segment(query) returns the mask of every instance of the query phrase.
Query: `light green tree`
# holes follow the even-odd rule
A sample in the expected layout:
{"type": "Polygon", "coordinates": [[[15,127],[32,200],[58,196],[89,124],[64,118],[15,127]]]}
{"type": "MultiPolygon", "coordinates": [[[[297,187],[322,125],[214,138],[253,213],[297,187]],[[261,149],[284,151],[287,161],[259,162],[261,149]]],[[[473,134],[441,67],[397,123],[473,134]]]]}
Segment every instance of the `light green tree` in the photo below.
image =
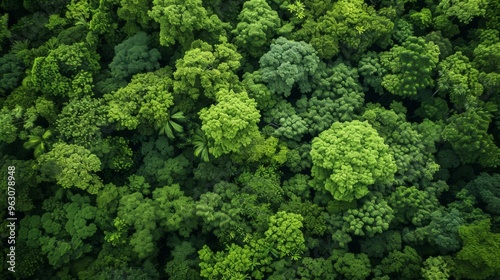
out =
{"type": "Polygon", "coordinates": [[[311,154],[313,165],[311,171],[314,183],[318,189],[325,189],[331,193],[336,200],[350,201],[361,198],[368,194],[368,186],[377,183],[390,183],[394,178],[394,174],[396,171],[396,165],[387,145],[374,128],[367,122],[361,122],[356,120],[349,122],[336,122],[327,130],[323,132],[317,137],[313,139],[311,154]]]}

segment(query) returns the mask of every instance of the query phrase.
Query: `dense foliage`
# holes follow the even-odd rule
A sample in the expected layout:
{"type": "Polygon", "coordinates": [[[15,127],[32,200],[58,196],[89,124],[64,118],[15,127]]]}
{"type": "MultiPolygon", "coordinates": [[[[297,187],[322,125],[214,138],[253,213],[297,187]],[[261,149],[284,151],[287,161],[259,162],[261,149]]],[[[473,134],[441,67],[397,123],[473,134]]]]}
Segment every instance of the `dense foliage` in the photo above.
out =
{"type": "MultiPolygon", "coordinates": [[[[359,280],[368,279],[500,279],[500,3],[496,0],[111,0],[5,1],[0,4],[0,187],[2,197],[15,187],[15,244],[2,247],[0,279],[333,279],[359,280]],[[15,246],[15,272],[8,271],[10,246],[15,246]]],[[[6,222],[10,200],[1,199],[0,210],[6,222]]],[[[3,225],[0,232],[5,244],[13,232],[3,225]]]]}

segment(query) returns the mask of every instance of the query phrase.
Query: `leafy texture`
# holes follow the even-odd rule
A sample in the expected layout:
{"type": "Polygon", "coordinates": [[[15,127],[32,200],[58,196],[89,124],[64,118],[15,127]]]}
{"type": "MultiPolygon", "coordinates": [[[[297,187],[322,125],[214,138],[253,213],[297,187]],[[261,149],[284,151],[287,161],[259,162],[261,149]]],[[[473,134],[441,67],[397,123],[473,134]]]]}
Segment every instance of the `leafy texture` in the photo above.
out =
{"type": "Polygon", "coordinates": [[[313,161],[312,174],[314,181],[318,188],[323,188],[330,192],[336,200],[351,201],[365,196],[368,192],[368,186],[377,183],[389,183],[393,180],[393,176],[396,171],[396,166],[387,146],[372,126],[366,122],[352,121],[351,122],[335,123],[327,130],[323,132],[313,140],[312,145],[311,156],[313,161]]]}

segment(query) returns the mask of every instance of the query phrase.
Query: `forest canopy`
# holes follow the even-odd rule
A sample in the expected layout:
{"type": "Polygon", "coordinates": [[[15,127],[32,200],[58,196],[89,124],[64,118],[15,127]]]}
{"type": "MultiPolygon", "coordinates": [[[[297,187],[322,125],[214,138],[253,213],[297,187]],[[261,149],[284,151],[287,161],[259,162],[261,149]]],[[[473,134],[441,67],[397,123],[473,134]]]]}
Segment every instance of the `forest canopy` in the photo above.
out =
{"type": "Polygon", "coordinates": [[[0,3],[0,179],[2,217],[8,226],[1,226],[0,234],[6,246],[2,246],[0,279],[312,279],[380,280],[399,279],[500,279],[500,2],[496,0],[104,0],[4,1],[0,3]]]}

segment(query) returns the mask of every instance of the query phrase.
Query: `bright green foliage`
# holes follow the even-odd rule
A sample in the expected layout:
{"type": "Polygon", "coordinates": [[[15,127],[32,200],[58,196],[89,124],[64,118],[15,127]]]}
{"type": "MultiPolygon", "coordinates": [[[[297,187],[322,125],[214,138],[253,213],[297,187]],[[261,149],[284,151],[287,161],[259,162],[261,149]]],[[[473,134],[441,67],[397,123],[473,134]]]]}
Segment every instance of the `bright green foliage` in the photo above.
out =
{"type": "Polygon", "coordinates": [[[394,25],[391,20],[383,16],[379,15],[373,7],[368,5],[362,0],[340,0],[333,5],[332,9],[327,13],[325,17],[333,17],[337,23],[334,27],[341,43],[346,45],[350,49],[360,54],[366,51],[371,45],[384,39],[385,36],[390,34],[394,25]]]}
{"type": "Polygon", "coordinates": [[[0,110],[0,124],[2,128],[2,132],[0,135],[0,141],[8,143],[11,143],[15,141],[17,137],[18,129],[16,125],[16,121],[20,119],[24,110],[18,105],[14,110],[10,110],[4,107],[0,110]]]}
{"type": "Polygon", "coordinates": [[[242,10],[238,17],[239,22],[235,29],[232,33],[236,35],[234,40],[235,44],[239,49],[244,50],[252,56],[255,57],[260,57],[264,52],[263,47],[269,45],[269,40],[273,37],[280,25],[280,19],[277,12],[271,9],[265,0],[252,0],[244,2],[242,10]]]}
{"type": "Polygon", "coordinates": [[[426,8],[422,8],[419,13],[418,11],[412,10],[410,12],[410,20],[421,29],[424,29],[428,27],[432,24],[432,13],[430,9],[426,8]]]}
{"type": "Polygon", "coordinates": [[[388,229],[391,222],[394,217],[393,210],[381,196],[376,194],[367,196],[361,201],[362,206],[355,209],[349,209],[344,213],[343,219],[346,224],[343,230],[358,236],[366,236],[370,238],[379,232],[379,234],[388,229]]]}
{"type": "Polygon", "coordinates": [[[361,118],[369,122],[372,127],[376,129],[380,136],[384,138],[384,142],[389,146],[390,153],[393,155],[397,168],[395,179],[397,183],[402,184],[405,182],[412,182],[424,178],[430,180],[439,167],[434,161],[432,151],[435,150],[434,141],[428,141],[423,133],[414,125],[406,121],[406,110],[401,103],[391,103],[391,111],[379,106],[368,104],[366,110],[361,118]]]}
{"type": "Polygon", "coordinates": [[[359,112],[364,102],[364,96],[361,85],[359,84],[357,71],[341,62],[337,62],[332,66],[321,64],[317,71],[317,79],[315,88],[310,99],[302,98],[298,100],[297,105],[300,116],[306,121],[310,134],[315,135],[329,128],[333,122],[340,121],[352,121],[355,117],[355,113],[359,112]]]}
{"type": "Polygon", "coordinates": [[[66,18],[73,20],[80,23],[81,24],[85,23],[91,16],[92,12],[93,12],[91,4],[89,0],[83,1],[77,1],[73,0],[66,6],[67,10],[65,14],[66,18]]]}
{"type": "Polygon", "coordinates": [[[450,269],[447,264],[443,257],[438,256],[436,257],[430,257],[425,260],[421,269],[423,279],[428,280],[448,280],[450,276],[450,269]]]}
{"type": "Polygon", "coordinates": [[[456,255],[456,266],[452,274],[459,279],[465,278],[476,279],[485,279],[500,275],[500,234],[491,232],[490,228],[491,224],[490,220],[483,220],[474,224],[459,227],[459,234],[464,244],[461,250],[456,255]]]}
{"type": "MultiPolygon", "coordinates": [[[[111,36],[115,35],[117,30],[118,26],[116,19],[113,12],[115,7],[112,6],[110,2],[105,1],[101,1],[96,9],[92,12],[92,17],[89,23],[89,30],[92,31],[88,33],[85,39],[89,44],[96,44],[98,41],[98,35],[111,36]]],[[[132,31],[126,30],[130,32],[132,31]]]]}
{"type": "Polygon", "coordinates": [[[307,20],[303,26],[302,30],[298,31],[297,36],[298,38],[307,40],[317,50],[320,57],[324,59],[330,59],[337,55],[342,47],[347,47],[349,51],[360,54],[366,51],[371,45],[384,39],[391,31],[394,25],[388,18],[377,14],[376,10],[361,0],[349,1],[343,0],[335,3],[331,9],[324,16],[320,17],[316,20],[307,20]]]}
{"type": "Polygon", "coordinates": [[[467,185],[467,189],[479,199],[486,204],[486,209],[490,212],[494,214],[500,214],[500,174],[494,174],[490,175],[486,173],[481,173],[477,178],[472,181],[467,185]]]}
{"type": "Polygon", "coordinates": [[[20,79],[23,73],[22,61],[17,55],[10,53],[0,57],[0,95],[4,95],[8,92],[12,90],[17,86],[20,79]]]}
{"type": "Polygon", "coordinates": [[[363,78],[365,89],[366,92],[366,87],[371,87],[376,93],[381,94],[383,93],[382,81],[384,74],[385,76],[386,71],[380,63],[378,56],[376,52],[367,52],[361,56],[358,66],[358,72],[363,78]]]}
{"type": "Polygon", "coordinates": [[[414,279],[420,275],[421,266],[422,260],[416,250],[409,246],[405,246],[405,248],[401,251],[396,250],[388,254],[382,261],[374,270],[376,276],[388,275],[392,278],[389,279],[414,279]]]}
{"type": "Polygon", "coordinates": [[[52,136],[52,132],[50,130],[46,130],[46,131],[38,133],[31,135],[28,136],[28,141],[23,144],[24,149],[33,149],[34,151],[34,157],[36,158],[38,157],[45,152],[46,152],[49,147],[47,140],[52,136]]]}
{"type": "Polygon", "coordinates": [[[165,126],[169,124],[171,117],[169,109],[173,104],[172,87],[171,72],[169,68],[163,68],[158,71],[135,75],[127,86],[119,89],[111,94],[105,94],[104,98],[108,103],[108,120],[116,122],[117,129],[127,129],[132,130],[137,128],[141,123],[151,129],[153,128],[161,131],[165,126]]]}
{"type": "Polygon", "coordinates": [[[174,83],[174,92],[179,95],[184,96],[188,95],[196,100],[202,94],[212,99],[218,100],[218,92],[222,90],[229,90],[233,89],[237,92],[241,91],[238,77],[235,73],[240,67],[241,56],[237,51],[235,46],[227,42],[225,38],[221,38],[221,43],[214,46],[200,40],[196,40],[191,44],[191,48],[185,53],[183,58],[176,60],[176,70],[174,73],[175,82],[174,83]]]}
{"type": "Polygon", "coordinates": [[[251,274],[253,279],[264,279],[263,273],[270,271],[268,267],[273,258],[282,259],[289,256],[292,260],[299,260],[306,248],[304,244],[304,238],[301,231],[302,223],[302,217],[297,214],[283,212],[279,212],[269,218],[269,229],[264,233],[264,237],[259,239],[252,237],[247,238],[243,247],[233,244],[227,246],[225,252],[213,252],[206,244],[198,253],[200,258],[201,276],[210,279],[226,279],[223,277],[228,277],[231,279],[244,279],[251,274]]]}
{"type": "Polygon", "coordinates": [[[58,133],[65,142],[82,146],[88,149],[101,139],[102,135],[101,128],[107,124],[106,112],[106,108],[102,99],[96,99],[86,96],[81,99],[76,98],[66,105],[58,116],[56,123],[56,128],[58,133]]]}
{"type": "Polygon", "coordinates": [[[456,53],[448,57],[439,64],[438,68],[440,75],[439,79],[437,81],[438,88],[441,92],[440,95],[444,97],[448,93],[451,101],[459,108],[467,108],[469,104],[472,104],[481,94],[483,90],[483,86],[478,82],[479,72],[477,69],[473,68],[467,57],[460,52],[456,52],[456,53]]]}
{"type": "Polygon", "coordinates": [[[439,47],[432,42],[427,43],[423,38],[411,36],[400,46],[396,45],[389,51],[380,54],[380,62],[386,70],[388,74],[383,77],[382,86],[394,95],[407,96],[416,95],[418,91],[433,85],[432,72],[437,65],[439,58],[439,47]]]}
{"type": "Polygon", "coordinates": [[[92,94],[92,90],[93,74],[98,71],[100,67],[98,63],[99,55],[88,49],[84,43],[77,43],[72,45],[61,45],[52,51],[46,56],[36,58],[33,64],[32,73],[32,81],[36,89],[45,94],[61,97],[79,97],[92,94]]]}
{"type": "MultiPolygon", "coordinates": [[[[251,267],[255,266],[258,260],[254,259],[254,254],[249,246],[242,247],[232,244],[227,247],[227,253],[223,253],[219,252],[215,253],[206,245],[198,252],[200,260],[201,260],[200,265],[201,270],[200,275],[205,278],[212,279],[226,279],[227,276],[230,279],[241,280],[246,279],[251,271],[251,267]]],[[[263,278],[255,278],[259,280],[263,278]]]]}
{"type": "Polygon", "coordinates": [[[215,15],[210,16],[206,9],[202,5],[202,0],[190,0],[186,1],[176,0],[153,0],[153,8],[147,14],[155,21],[160,24],[160,44],[164,46],[169,46],[174,44],[177,42],[187,48],[194,39],[194,32],[212,28],[217,26],[220,21],[215,15]]]}
{"type": "Polygon", "coordinates": [[[200,157],[204,162],[208,162],[209,160],[209,143],[208,139],[204,133],[199,129],[197,129],[192,137],[191,142],[193,145],[195,149],[194,154],[196,157],[200,157]]]}
{"type": "Polygon", "coordinates": [[[169,138],[171,139],[175,138],[174,132],[175,133],[179,133],[183,132],[183,128],[179,123],[183,122],[185,121],[185,117],[183,113],[184,112],[178,111],[174,108],[174,109],[170,110],[168,119],[162,124],[159,125],[159,132],[158,130],[159,135],[165,135],[169,138]]]}
{"type": "Polygon", "coordinates": [[[436,197],[429,191],[423,191],[418,189],[414,186],[408,187],[402,186],[396,188],[394,192],[389,196],[388,203],[394,211],[395,217],[395,222],[404,224],[410,221],[413,225],[420,226],[430,219],[430,214],[435,211],[439,203],[436,197]]]}
{"type": "Polygon", "coordinates": [[[300,258],[302,254],[306,249],[304,237],[301,231],[303,218],[301,215],[281,211],[270,217],[269,222],[269,228],[265,233],[265,237],[266,243],[276,250],[278,258],[291,257],[294,261],[300,258]]]}
{"type": "Polygon", "coordinates": [[[441,0],[436,8],[437,13],[442,13],[448,17],[457,18],[462,23],[466,24],[472,21],[474,17],[480,17],[485,15],[488,4],[491,0],[467,0],[463,1],[453,0],[441,0]]]}
{"type": "Polygon", "coordinates": [[[293,4],[289,4],[288,7],[288,11],[298,18],[299,19],[303,19],[305,16],[305,7],[303,3],[299,0],[296,0],[293,4]]]}
{"type": "Polygon", "coordinates": [[[145,32],[138,32],[133,36],[125,40],[121,43],[115,46],[115,56],[109,66],[112,76],[117,79],[124,79],[141,72],[146,71],[150,72],[159,68],[160,66],[158,61],[161,57],[160,53],[156,48],[150,49],[149,46],[151,38],[145,32]]]}
{"type": "Polygon", "coordinates": [[[488,133],[488,128],[492,119],[492,112],[497,110],[497,107],[488,103],[483,106],[472,107],[460,114],[455,114],[449,118],[448,123],[442,133],[443,139],[449,142],[460,159],[464,163],[473,163],[477,161],[483,166],[488,167],[498,166],[500,163],[500,148],[496,146],[492,135],[488,133]]]}
{"type": "Polygon", "coordinates": [[[62,142],[54,144],[54,145],[52,150],[38,157],[38,168],[42,174],[46,176],[50,179],[53,178],[64,188],[76,187],[86,191],[92,194],[96,194],[103,185],[99,177],[93,173],[101,170],[101,163],[98,157],[83,147],[78,145],[68,144],[62,142]]]}
{"type": "Polygon", "coordinates": [[[368,122],[352,121],[351,122],[335,123],[327,130],[323,132],[317,137],[313,139],[312,144],[311,156],[313,161],[313,165],[311,172],[316,185],[329,191],[336,200],[350,201],[361,198],[368,193],[368,186],[377,183],[390,183],[394,179],[393,175],[396,171],[396,165],[394,161],[393,156],[389,153],[389,149],[377,132],[368,122]]]}
{"type": "Polygon", "coordinates": [[[270,51],[263,55],[259,61],[262,79],[267,85],[271,92],[282,94],[286,97],[290,96],[293,86],[298,85],[302,93],[311,92],[311,77],[316,71],[318,67],[319,61],[315,51],[312,46],[304,42],[299,42],[291,41],[283,37],[279,37],[272,45],[270,51]]]}
{"type": "Polygon", "coordinates": [[[219,93],[219,102],[215,105],[211,105],[210,108],[204,108],[199,112],[199,116],[202,121],[202,130],[211,142],[209,152],[216,158],[222,155],[233,152],[237,152],[241,149],[251,144],[254,139],[259,137],[259,133],[257,125],[260,118],[259,112],[256,108],[256,102],[252,99],[248,98],[247,94],[244,92],[237,94],[231,91],[229,92],[219,93]]]}
{"type": "Polygon", "coordinates": [[[148,15],[148,11],[151,7],[151,1],[129,0],[120,0],[120,7],[118,8],[116,13],[118,17],[126,21],[125,28],[128,32],[133,32],[141,28],[145,28],[149,26],[151,19],[148,15]]]}
{"type": "Polygon", "coordinates": [[[337,259],[334,265],[335,271],[344,276],[345,279],[362,280],[367,279],[371,272],[371,266],[370,261],[367,255],[362,253],[361,254],[345,253],[337,259]]]}

